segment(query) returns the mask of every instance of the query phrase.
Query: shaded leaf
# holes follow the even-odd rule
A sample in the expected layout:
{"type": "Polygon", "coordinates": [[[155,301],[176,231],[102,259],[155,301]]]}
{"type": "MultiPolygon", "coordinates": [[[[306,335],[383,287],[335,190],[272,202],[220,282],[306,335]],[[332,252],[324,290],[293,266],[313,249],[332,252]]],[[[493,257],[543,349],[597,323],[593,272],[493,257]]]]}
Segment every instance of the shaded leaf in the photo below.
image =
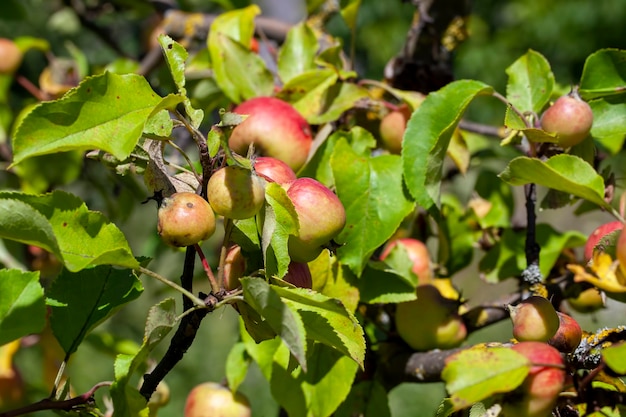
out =
{"type": "Polygon", "coordinates": [[[373,380],[360,382],[353,386],[346,400],[342,403],[334,414],[335,417],[349,417],[353,416],[372,417],[391,417],[391,413],[386,390],[379,382],[373,380]]]}
{"type": "Polygon", "coordinates": [[[39,272],[25,272],[17,270],[0,269],[0,346],[24,336],[39,332],[44,328],[46,320],[46,310],[43,287],[39,284],[39,272]]]}
{"type": "Polygon", "coordinates": [[[55,336],[68,356],[76,350],[84,338],[91,330],[111,316],[122,306],[138,297],[143,290],[141,283],[131,270],[117,269],[110,266],[101,265],[78,272],[63,270],[55,280],[47,295],[47,302],[51,311],[50,323],[55,336]]]}
{"type": "Polygon", "coordinates": [[[294,26],[288,31],[286,39],[279,51],[277,63],[278,69],[278,73],[284,84],[293,78],[309,70],[315,69],[315,65],[314,61],[319,46],[317,39],[313,30],[307,22],[303,21],[294,26]]]}
{"type": "Polygon", "coordinates": [[[360,295],[360,301],[364,303],[398,303],[408,301],[416,300],[415,285],[404,277],[381,262],[369,262],[363,271],[358,283],[360,295]]]}
{"type": "Polygon", "coordinates": [[[404,176],[410,194],[416,199],[418,204],[429,211],[439,205],[440,187],[444,159],[451,138],[465,110],[469,104],[476,96],[490,94],[494,91],[491,87],[478,81],[460,80],[451,83],[436,92],[430,93],[424,101],[412,115],[407,125],[403,140],[402,160],[404,176]]]}
{"type": "Polygon", "coordinates": [[[323,113],[326,95],[329,88],[337,82],[338,78],[337,72],[332,69],[313,69],[296,76],[289,80],[276,96],[291,103],[298,112],[311,124],[316,117],[323,113]]]}
{"type": "Polygon", "coordinates": [[[618,344],[620,345],[612,346],[608,347],[602,350],[602,356],[605,362],[612,370],[618,374],[622,375],[626,375],[626,344],[618,344]]]}
{"type": "Polygon", "coordinates": [[[242,342],[237,342],[231,349],[228,354],[226,361],[225,370],[229,388],[232,392],[236,392],[241,384],[244,380],[248,370],[252,358],[248,355],[245,344],[242,342]]]}
{"type": "Polygon", "coordinates": [[[592,138],[613,154],[617,154],[623,148],[626,137],[626,104],[622,98],[616,97],[607,97],[607,98],[592,100],[589,104],[592,110],[594,117],[591,132],[592,138]]]}
{"type": "Polygon", "coordinates": [[[511,185],[522,185],[530,183],[535,183],[553,189],[569,193],[594,203],[610,211],[611,207],[604,199],[604,182],[601,176],[597,174],[593,167],[583,160],[575,156],[564,154],[560,154],[550,158],[545,162],[536,158],[520,157],[513,159],[499,177],[511,185]]]}
{"type": "Polygon", "coordinates": [[[120,75],[109,73],[88,77],[77,87],[56,101],[43,102],[26,115],[20,124],[13,138],[14,165],[32,156],[75,150],[86,150],[99,149],[107,152],[122,160],[129,156],[141,136],[145,124],[153,109],[161,100],[143,77],[133,74],[120,75]]]}

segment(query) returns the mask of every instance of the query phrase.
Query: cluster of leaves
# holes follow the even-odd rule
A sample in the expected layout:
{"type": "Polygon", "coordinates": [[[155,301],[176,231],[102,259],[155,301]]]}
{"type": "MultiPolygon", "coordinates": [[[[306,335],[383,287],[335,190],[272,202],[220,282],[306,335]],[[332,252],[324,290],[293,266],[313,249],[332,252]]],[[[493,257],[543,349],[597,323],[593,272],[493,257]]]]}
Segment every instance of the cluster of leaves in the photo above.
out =
{"type": "MultiPolygon", "coordinates": [[[[626,74],[624,51],[606,49],[588,57],[580,83],[580,93],[590,103],[594,114],[592,138],[566,151],[552,145],[556,137],[537,128],[537,117],[561,91],[544,56],[531,50],[507,68],[508,84],[505,96],[483,82],[460,79],[423,99],[413,92],[397,90],[374,82],[357,82],[358,74],[347,66],[341,43],[307,21],[294,26],[275,56],[276,73],[271,72],[265,60],[251,49],[257,6],[221,14],[212,23],[205,47],[189,57],[187,49],[166,35],[158,38],[174,85],[170,94],[158,94],[142,75],[107,71],[84,78],[79,85],[57,100],[44,102],[25,112],[12,138],[13,166],[17,168],[38,157],[98,151],[98,158],[125,176],[143,172],[148,189],[194,190],[211,172],[206,168],[226,151],[226,131],[232,126],[227,114],[205,137],[201,132],[208,112],[258,96],[274,95],[290,103],[316,128],[319,144],[299,176],[313,177],[335,191],[346,209],[347,225],[336,241],[339,245],[334,255],[327,251],[309,265],[314,279],[313,291],[295,288],[281,280],[288,267],[287,236],[294,233],[296,217],[281,186],[266,187],[266,221],[260,226],[254,219],[235,221],[226,235],[245,248],[266,278],[242,278],[242,291],[209,306],[196,298],[190,311],[179,312],[173,299],[166,299],[148,311],[144,343],[134,352],[117,356],[111,393],[116,415],[146,415],[146,400],[130,382],[132,374],[143,372],[152,351],[191,310],[236,306],[241,316],[241,340],[231,350],[226,367],[229,386],[237,390],[253,360],[268,380],[277,402],[292,416],[351,415],[354,411],[383,416],[390,414],[382,382],[357,377],[372,374],[365,356],[390,338],[368,311],[414,299],[417,280],[405,251],[397,247],[386,262],[377,261],[377,250],[399,231],[433,236],[437,242],[437,276],[448,279],[470,265],[479,243],[485,250],[478,268],[489,283],[523,275],[528,266],[527,233],[511,225],[515,204],[511,187],[532,184],[549,188],[541,205],[555,209],[584,199],[578,211],[603,209],[621,217],[605,196],[609,177],[598,174],[596,146],[609,155],[618,155],[623,148],[626,74]],[[480,96],[494,97],[504,102],[507,134],[500,142],[458,129],[467,107],[480,96]],[[414,110],[406,129],[401,156],[381,152],[370,119],[379,119],[387,101],[407,104],[414,110]],[[203,161],[192,161],[173,175],[164,149],[175,146],[176,129],[186,130],[197,143],[203,161]],[[455,172],[475,172],[474,195],[467,201],[446,188],[455,172]],[[193,75],[209,69],[213,76],[195,81],[193,75]],[[199,162],[203,175],[195,173],[199,162]]],[[[55,255],[64,268],[48,289],[41,286],[38,273],[10,269],[0,270],[0,345],[42,330],[48,321],[68,360],[90,331],[143,292],[139,275],[159,276],[146,268],[148,261],[133,254],[122,232],[103,215],[90,210],[79,197],[59,190],[46,194],[0,192],[0,237],[41,248],[55,255]]],[[[531,368],[527,360],[505,348],[486,351],[478,349],[457,357],[443,373],[451,397],[443,416],[517,387],[531,368]]],[[[537,261],[543,282],[549,283],[565,274],[559,263],[563,251],[583,245],[587,238],[578,231],[558,231],[548,224],[537,224],[533,234],[541,250],[537,261]]],[[[618,347],[605,356],[615,373],[625,373],[618,347]]],[[[347,24],[354,26],[355,1],[341,10],[347,24]]],[[[626,293],[626,286],[610,283],[611,292],[626,293]]],[[[593,284],[604,290],[605,280],[598,276],[593,284]]]]}

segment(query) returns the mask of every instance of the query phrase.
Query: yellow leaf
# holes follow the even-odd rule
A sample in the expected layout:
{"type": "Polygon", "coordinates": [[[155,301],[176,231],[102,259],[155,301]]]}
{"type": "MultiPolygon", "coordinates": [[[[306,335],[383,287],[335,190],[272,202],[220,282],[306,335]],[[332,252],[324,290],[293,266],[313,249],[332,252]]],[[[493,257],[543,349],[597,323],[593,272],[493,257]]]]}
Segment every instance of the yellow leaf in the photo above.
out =
{"type": "Polygon", "coordinates": [[[580,265],[570,264],[566,267],[574,274],[574,280],[577,282],[585,281],[595,286],[600,289],[610,292],[619,293],[626,293],[626,278],[620,268],[618,260],[614,260],[606,253],[595,250],[592,260],[588,266],[584,267],[580,265]]]}

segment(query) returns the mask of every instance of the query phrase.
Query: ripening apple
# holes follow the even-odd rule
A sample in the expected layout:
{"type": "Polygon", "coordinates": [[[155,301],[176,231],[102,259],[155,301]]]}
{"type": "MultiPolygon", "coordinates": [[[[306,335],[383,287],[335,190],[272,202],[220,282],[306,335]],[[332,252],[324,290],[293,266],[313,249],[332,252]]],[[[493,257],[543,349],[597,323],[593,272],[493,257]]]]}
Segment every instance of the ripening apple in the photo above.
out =
{"type": "Polygon", "coordinates": [[[411,109],[405,104],[398,107],[397,109],[390,112],[383,117],[380,124],[379,129],[381,144],[383,148],[394,154],[400,154],[401,152],[404,133],[406,129],[407,123],[411,115],[411,109]]]}
{"type": "Polygon", "coordinates": [[[240,278],[244,276],[246,269],[246,261],[245,257],[242,253],[242,250],[240,246],[236,244],[232,244],[227,250],[223,267],[223,276],[224,288],[229,291],[241,287],[240,278]]]}
{"type": "Polygon", "coordinates": [[[280,184],[286,184],[298,179],[295,173],[291,168],[291,167],[284,162],[278,159],[270,157],[256,157],[254,164],[254,169],[257,174],[269,182],[274,182],[280,184]]]}
{"type": "Polygon", "coordinates": [[[566,353],[571,353],[578,347],[582,339],[582,329],[576,320],[572,317],[561,312],[557,312],[559,319],[559,327],[554,336],[546,342],[561,352],[566,353]]]}
{"type": "Polygon", "coordinates": [[[300,178],[284,186],[287,190],[287,195],[293,204],[298,217],[299,236],[289,236],[288,246],[289,254],[292,260],[298,262],[309,262],[316,258],[330,241],[340,233],[346,222],[346,212],[339,198],[329,189],[318,181],[311,178],[300,178]]]}
{"type": "Polygon", "coordinates": [[[555,309],[551,302],[544,297],[538,296],[531,296],[516,305],[509,305],[508,307],[513,325],[513,336],[519,341],[536,341],[545,342],[554,336],[559,326],[559,318],[555,309]]]}
{"type": "Polygon", "coordinates": [[[221,168],[214,172],[209,179],[207,186],[208,202],[216,213],[230,219],[244,219],[252,217],[259,212],[265,201],[264,185],[263,180],[250,170],[239,166],[232,165],[221,168]]]}
{"type": "Polygon", "coordinates": [[[584,257],[585,261],[589,261],[593,256],[593,252],[595,247],[600,243],[605,236],[614,231],[623,229],[624,224],[620,221],[612,221],[599,226],[590,234],[584,248],[584,257]]]}
{"type": "Polygon", "coordinates": [[[380,260],[385,260],[389,255],[393,248],[398,245],[402,245],[405,249],[409,258],[413,265],[412,270],[418,278],[418,285],[429,283],[432,281],[433,277],[431,267],[430,255],[427,246],[422,242],[413,238],[400,238],[391,241],[386,244],[380,256],[380,260]]]}
{"type": "Polygon", "coordinates": [[[296,262],[292,261],[289,265],[287,273],[283,278],[283,280],[292,284],[297,287],[311,289],[312,287],[312,276],[309,267],[307,263],[296,262]]]}
{"type": "Polygon", "coordinates": [[[286,163],[295,171],[301,168],[307,160],[312,141],[312,133],[309,124],[291,104],[274,97],[256,97],[243,102],[235,108],[233,112],[248,116],[243,122],[234,128],[229,139],[229,147],[239,154],[246,155],[250,144],[254,144],[255,149],[260,155],[274,157],[286,163]]]}
{"type": "Polygon", "coordinates": [[[593,115],[590,105],[583,101],[575,90],[572,93],[562,96],[550,107],[544,112],[540,120],[541,128],[547,132],[556,134],[557,138],[557,144],[564,148],[573,146],[581,142],[589,135],[593,122],[593,115]]]}
{"type": "Polygon", "coordinates": [[[11,74],[15,72],[19,67],[22,61],[23,55],[22,51],[18,47],[12,40],[5,38],[0,38],[0,74],[11,74]]]}
{"type": "Polygon", "coordinates": [[[251,417],[251,411],[249,402],[243,394],[239,393],[234,394],[227,388],[219,384],[211,382],[207,382],[196,386],[189,393],[186,400],[184,412],[184,417],[251,417]]]}
{"type": "Polygon", "coordinates": [[[395,316],[396,328],[399,335],[409,346],[417,351],[425,351],[433,349],[449,349],[459,346],[465,339],[467,335],[467,329],[461,317],[458,313],[458,303],[442,296],[434,285],[425,284],[416,287],[417,300],[397,304],[395,316]]]}
{"type": "Polygon", "coordinates": [[[551,416],[559,395],[564,387],[566,375],[564,368],[564,361],[559,351],[553,347],[543,342],[521,342],[512,346],[512,349],[526,356],[533,364],[527,376],[520,387],[505,396],[502,406],[501,417],[547,417],[551,416]]]}
{"type": "Polygon", "coordinates": [[[216,226],[215,217],[212,209],[208,202],[200,196],[194,193],[188,192],[179,192],[163,199],[158,210],[158,217],[157,230],[159,235],[164,242],[171,246],[178,247],[191,246],[209,238],[215,232],[216,226]]]}
{"type": "Polygon", "coordinates": [[[616,256],[619,263],[620,268],[623,274],[626,274],[626,228],[622,228],[616,243],[616,256]]]}

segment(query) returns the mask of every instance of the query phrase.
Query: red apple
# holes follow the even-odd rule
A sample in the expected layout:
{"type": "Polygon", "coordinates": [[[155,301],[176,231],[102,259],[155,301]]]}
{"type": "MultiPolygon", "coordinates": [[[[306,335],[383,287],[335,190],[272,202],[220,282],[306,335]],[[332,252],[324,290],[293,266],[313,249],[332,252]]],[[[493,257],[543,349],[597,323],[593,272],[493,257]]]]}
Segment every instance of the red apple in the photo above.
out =
{"type": "Polygon", "coordinates": [[[418,278],[418,284],[424,284],[432,282],[432,276],[430,256],[427,246],[422,242],[413,238],[401,238],[388,242],[384,247],[380,257],[381,260],[385,260],[393,248],[399,244],[403,246],[407,252],[409,258],[413,264],[412,270],[418,278]]]}
{"type": "Polygon", "coordinates": [[[275,182],[279,184],[286,184],[298,179],[295,173],[291,168],[291,167],[284,162],[278,159],[270,157],[256,157],[254,164],[254,170],[259,176],[270,182],[275,182]]]}
{"type": "Polygon", "coordinates": [[[395,318],[396,328],[399,335],[409,346],[417,351],[425,351],[433,349],[449,349],[459,346],[465,339],[467,335],[467,329],[462,319],[458,313],[458,303],[444,297],[440,293],[437,288],[432,285],[427,284],[418,286],[416,290],[417,300],[399,303],[396,309],[395,318]]]}
{"type": "Polygon", "coordinates": [[[554,336],[559,326],[559,318],[555,309],[549,300],[540,296],[532,296],[515,305],[509,305],[510,316],[513,323],[513,336],[519,341],[536,341],[545,342],[554,336]]]}
{"type": "Polygon", "coordinates": [[[23,53],[13,41],[9,39],[5,38],[0,38],[0,74],[11,74],[15,72],[19,67],[22,61],[23,53]]]}
{"type": "Polygon", "coordinates": [[[168,245],[178,247],[190,246],[207,239],[215,232],[216,226],[214,213],[209,203],[200,196],[194,193],[188,192],[179,192],[163,199],[158,210],[158,218],[157,231],[162,240],[168,245]]]}
{"type": "Polygon", "coordinates": [[[346,221],[346,215],[344,207],[338,197],[328,188],[316,180],[309,178],[300,178],[285,186],[287,190],[287,195],[294,205],[298,217],[299,229],[299,236],[289,236],[288,248],[291,259],[297,262],[309,262],[316,258],[330,241],[342,231],[346,221]]]}
{"type": "Polygon", "coordinates": [[[576,320],[570,316],[560,312],[557,312],[559,319],[559,327],[554,336],[547,341],[547,343],[556,348],[561,352],[566,353],[572,353],[578,346],[582,339],[582,329],[576,320]]]}
{"type": "Polygon", "coordinates": [[[602,239],[607,235],[613,231],[623,229],[624,224],[620,221],[613,221],[604,224],[596,228],[589,236],[584,248],[584,257],[585,261],[589,261],[592,258],[594,249],[599,243],[602,243],[602,239]]]}
{"type": "Polygon", "coordinates": [[[522,342],[512,346],[512,349],[526,356],[533,365],[521,386],[506,396],[502,404],[502,417],[548,417],[552,415],[552,410],[555,406],[559,395],[564,387],[566,374],[564,368],[564,361],[559,351],[553,347],[543,342],[522,342]]]}
{"type": "Polygon", "coordinates": [[[258,97],[243,102],[233,110],[236,114],[249,115],[242,123],[235,127],[229,139],[229,145],[234,151],[243,155],[246,155],[250,144],[254,144],[256,150],[259,154],[276,158],[286,163],[295,171],[302,167],[307,160],[312,141],[312,135],[310,127],[306,120],[289,103],[273,97],[258,97]]]}
{"type": "Polygon", "coordinates": [[[398,109],[390,112],[381,119],[379,130],[382,147],[391,153],[396,154],[401,154],[402,142],[407,123],[411,115],[411,109],[406,105],[398,106],[398,109]]]}
{"type": "Polygon", "coordinates": [[[207,382],[196,386],[190,392],[187,397],[184,412],[184,417],[251,417],[251,411],[249,402],[243,394],[239,393],[234,394],[227,388],[219,384],[211,382],[207,382]]]}
{"type": "Polygon", "coordinates": [[[227,250],[223,267],[223,276],[224,288],[229,291],[241,287],[240,278],[244,276],[246,268],[246,260],[239,245],[233,243],[227,250]]]}
{"type": "Polygon", "coordinates": [[[292,261],[289,265],[287,273],[283,278],[283,280],[292,284],[297,287],[311,289],[312,287],[312,276],[309,267],[307,263],[294,262],[292,261]]]}
{"type": "Polygon", "coordinates": [[[590,106],[584,101],[580,97],[576,91],[558,98],[554,104],[545,111],[541,118],[541,128],[547,132],[557,134],[557,142],[561,147],[566,148],[573,146],[581,142],[589,135],[593,122],[593,114],[590,106]]]}
{"type": "Polygon", "coordinates": [[[250,170],[245,168],[233,165],[221,168],[213,173],[210,178],[207,185],[207,190],[208,200],[215,213],[231,219],[244,219],[252,217],[260,210],[265,201],[264,186],[263,180],[250,170]]]}

